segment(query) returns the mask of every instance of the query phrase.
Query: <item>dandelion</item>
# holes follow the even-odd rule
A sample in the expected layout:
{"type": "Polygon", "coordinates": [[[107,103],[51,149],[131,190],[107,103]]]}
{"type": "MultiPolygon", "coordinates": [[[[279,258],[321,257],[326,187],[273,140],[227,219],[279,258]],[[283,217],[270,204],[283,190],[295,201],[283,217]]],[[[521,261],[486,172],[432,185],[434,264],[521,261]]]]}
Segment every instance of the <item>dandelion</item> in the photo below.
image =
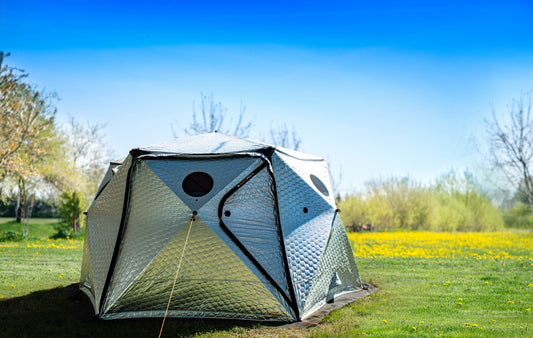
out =
{"type": "Polygon", "coordinates": [[[531,308],[528,308],[524,311],[526,312],[530,312],[531,310],[531,308]]]}
{"type": "Polygon", "coordinates": [[[424,324],[424,321],[421,321],[417,324],[422,325],[424,324]]]}
{"type": "Polygon", "coordinates": [[[385,319],[382,320],[384,324],[387,324],[389,322],[385,319]]]}
{"type": "Polygon", "coordinates": [[[414,326],[412,326],[412,330],[415,331],[417,331],[417,328],[414,326]]]}
{"type": "Polygon", "coordinates": [[[462,298],[458,298],[458,301],[462,302],[464,300],[462,298]]]}
{"type": "Polygon", "coordinates": [[[484,284],[487,285],[490,283],[487,281],[485,281],[484,284]]]}
{"type": "Polygon", "coordinates": [[[11,287],[14,288],[15,288],[15,285],[12,284],[11,287]]]}

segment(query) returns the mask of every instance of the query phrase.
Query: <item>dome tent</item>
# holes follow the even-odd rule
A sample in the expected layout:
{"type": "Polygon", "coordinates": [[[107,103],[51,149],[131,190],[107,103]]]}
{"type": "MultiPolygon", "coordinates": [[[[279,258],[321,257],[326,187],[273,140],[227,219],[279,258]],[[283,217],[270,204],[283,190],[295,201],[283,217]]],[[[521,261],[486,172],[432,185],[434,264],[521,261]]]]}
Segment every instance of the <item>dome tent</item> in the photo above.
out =
{"type": "Polygon", "coordinates": [[[80,286],[90,299],[98,316],[105,319],[145,317],[163,317],[168,303],[168,317],[224,318],[281,321],[295,321],[303,319],[337,295],[362,288],[355,260],[345,231],[336,208],[327,163],[323,158],[262,143],[217,133],[212,133],[177,139],[163,144],[133,149],[123,161],[112,163],[88,211],[80,286]]]}

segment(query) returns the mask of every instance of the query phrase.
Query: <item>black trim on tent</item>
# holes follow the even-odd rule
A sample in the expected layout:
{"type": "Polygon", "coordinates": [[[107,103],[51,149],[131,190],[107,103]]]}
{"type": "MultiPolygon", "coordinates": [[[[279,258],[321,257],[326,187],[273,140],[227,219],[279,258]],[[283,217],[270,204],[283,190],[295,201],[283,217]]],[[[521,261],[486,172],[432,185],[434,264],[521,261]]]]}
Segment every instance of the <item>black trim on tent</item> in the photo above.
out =
{"type": "Polygon", "coordinates": [[[109,181],[105,183],[101,190],[99,190],[94,198],[95,201],[101,194],[105,189],[111,180],[109,180],[109,181]]]}
{"type": "Polygon", "coordinates": [[[279,233],[280,237],[280,241],[285,268],[285,271],[290,294],[290,296],[294,301],[294,305],[293,309],[295,312],[297,319],[300,319],[299,309],[298,308],[297,301],[291,276],[286,252],[285,243],[281,223],[279,212],[278,198],[276,182],[272,166],[271,165],[271,155],[269,161],[268,171],[271,176],[273,184],[272,187],[274,195],[275,205],[276,219],[279,233]]]}
{"type": "MultiPolygon", "coordinates": [[[[284,298],[294,312],[298,320],[299,318],[299,312],[292,282],[288,267],[284,243],[280,224],[277,200],[277,194],[274,195],[277,227],[282,251],[282,255],[284,260],[285,270],[290,295],[287,295],[283,289],[279,285],[235,235],[231,231],[225,224],[222,219],[223,209],[226,200],[247,182],[264,168],[268,168],[268,172],[274,180],[273,174],[270,169],[269,161],[265,160],[265,162],[257,168],[238,184],[225,194],[222,198],[219,204],[218,211],[219,222],[221,227],[228,236],[263,275],[276,289],[284,298]]],[[[275,181],[273,180],[274,191],[275,193],[275,181]]]]}
{"type": "Polygon", "coordinates": [[[134,149],[130,151],[132,157],[132,161],[127,174],[121,219],[112,257],[107,274],[106,279],[100,299],[100,306],[99,313],[101,314],[104,308],[104,304],[107,298],[107,294],[110,283],[115,269],[121,242],[123,237],[126,220],[127,211],[129,207],[131,178],[133,170],[136,164],[137,158],[147,152],[145,152],[138,149],[134,149]]]}

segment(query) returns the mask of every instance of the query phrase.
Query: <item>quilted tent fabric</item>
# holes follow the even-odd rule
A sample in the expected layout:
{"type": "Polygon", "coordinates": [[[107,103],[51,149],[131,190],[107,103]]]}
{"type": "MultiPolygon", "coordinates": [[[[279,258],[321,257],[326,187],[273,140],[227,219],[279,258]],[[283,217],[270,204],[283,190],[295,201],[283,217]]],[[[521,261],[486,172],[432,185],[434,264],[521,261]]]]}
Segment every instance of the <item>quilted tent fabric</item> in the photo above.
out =
{"type": "Polygon", "coordinates": [[[338,295],[362,288],[355,260],[336,207],[327,164],[323,158],[254,141],[216,133],[178,139],[162,144],[133,149],[124,161],[112,163],[87,214],[87,222],[80,287],[91,299],[96,314],[104,319],[162,317],[170,298],[168,317],[226,318],[268,321],[299,321],[338,295]]]}

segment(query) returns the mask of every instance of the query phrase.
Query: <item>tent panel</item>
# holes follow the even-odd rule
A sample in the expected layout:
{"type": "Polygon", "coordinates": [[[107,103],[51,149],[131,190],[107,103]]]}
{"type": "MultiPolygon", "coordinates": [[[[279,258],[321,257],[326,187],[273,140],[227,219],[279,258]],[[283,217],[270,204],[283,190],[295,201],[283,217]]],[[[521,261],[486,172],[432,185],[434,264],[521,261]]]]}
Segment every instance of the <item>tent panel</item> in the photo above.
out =
{"type": "Polygon", "coordinates": [[[307,296],[327,242],[335,209],[325,200],[318,196],[318,192],[313,188],[280,157],[275,153],[272,158],[277,191],[280,217],[289,267],[298,303],[299,309],[302,310],[307,296]]]}
{"type": "Polygon", "coordinates": [[[168,142],[156,145],[141,147],[140,150],[147,151],[154,153],[162,153],[190,155],[201,154],[227,154],[248,152],[263,149],[271,146],[263,143],[215,132],[207,134],[199,135],[183,138],[178,138],[168,142]]]}
{"type": "Polygon", "coordinates": [[[315,278],[307,299],[302,316],[312,313],[315,309],[323,305],[326,299],[334,295],[349,291],[360,290],[362,286],[355,259],[345,230],[338,214],[336,214],[334,220],[333,225],[329,239],[315,278]]]}
{"type": "Polygon", "coordinates": [[[317,195],[325,200],[334,208],[336,208],[335,198],[330,176],[328,165],[326,160],[303,160],[290,155],[290,153],[286,153],[276,150],[274,156],[281,160],[309,185],[315,191],[317,195]]]}
{"type": "Polygon", "coordinates": [[[192,217],[192,212],[144,162],[140,161],[136,166],[131,182],[129,209],[124,234],[107,298],[106,305],[114,303],[126,289],[138,276],[186,223],[192,217]]]}
{"type": "Polygon", "coordinates": [[[283,307],[246,266],[215,234],[200,218],[196,217],[192,225],[188,241],[186,241],[190,223],[181,229],[168,244],[152,261],[136,280],[106,312],[103,318],[120,318],[140,313],[144,316],[162,317],[168,302],[176,273],[180,267],[170,306],[169,316],[182,317],[190,316],[191,312],[198,317],[244,318],[274,320],[294,320],[283,307]],[[180,257],[184,250],[184,254],[180,266],[180,257]]]}
{"type": "Polygon", "coordinates": [[[97,197],[109,182],[114,175],[114,174],[117,169],[122,163],[112,162],[111,162],[97,191],[96,195],[97,197]]]}
{"type": "Polygon", "coordinates": [[[192,210],[198,210],[244,171],[251,166],[256,164],[259,160],[258,158],[248,157],[232,157],[230,158],[192,159],[162,159],[150,160],[146,162],[147,164],[174,193],[192,210]],[[183,188],[183,180],[190,174],[195,172],[204,172],[210,175],[213,180],[213,186],[209,193],[202,196],[192,196],[187,194],[183,188]]]}
{"type": "Polygon", "coordinates": [[[228,228],[249,251],[287,295],[289,294],[281,245],[281,239],[276,218],[275,199],[273,192],[273,182],[267,168],[264,168],[236,191],[225,201],[222,214],[222,220],[228,228]]]}
{"type": "Polygon", "coordinates": [[[95,308],[99,308],[100,301],[113,253],[121,219],[127,177],[129,168],[131,164],[131,158],[129,155],[124,164],[118,170],[106,187],[98,197],[93,202],[87,213],[87,227],[89,231],[89,244],[91,256],[91,264],[94,281],[95,308]]]}
{"type": "Polygon", "coordinates": [[[283,296],[268,280],[253,263],[240,249],[225,232],[221,226],[218,216],[218,208],[224,196],[232,189],[244,180],[249,175],[262,164],[265,163],[259,157],[255,163],[244,171],[206,203],[198,212],[198,214],[210,229],[228,246],[264,284],[276,298],[281,303],[282,303],[286,310],[291,313],[293,312],[290,306],[285,300],[283,296]]]}
{"type": "MultiPolygon", "coordinates": [[[[90,240],[90,235],[88,227],[85,227],[85,235],[84,242],[82,263],[80,279],[80,288],[83,288],[85,293],[89,296],[94,308],[95,304],[94,283],[94,278],[93,274],[91,261],[90,240]]],[[[95,308],[95,313],[98,314],[98,310],[99,309],[95,308]]]]}

